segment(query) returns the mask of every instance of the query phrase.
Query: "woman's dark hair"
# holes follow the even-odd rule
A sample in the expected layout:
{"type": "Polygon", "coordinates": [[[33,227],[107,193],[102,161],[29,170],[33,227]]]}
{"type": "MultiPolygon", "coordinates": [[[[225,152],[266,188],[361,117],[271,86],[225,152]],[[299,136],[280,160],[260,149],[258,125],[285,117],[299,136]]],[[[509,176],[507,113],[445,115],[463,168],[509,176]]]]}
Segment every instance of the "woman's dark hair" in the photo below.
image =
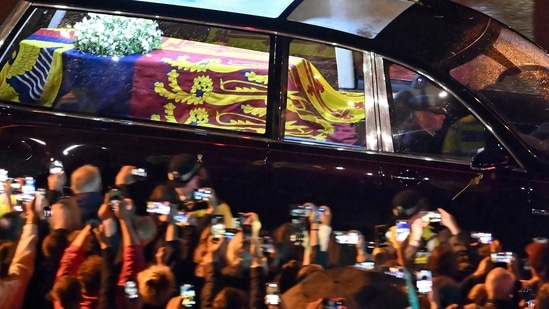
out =
{"type": "Polygon", "coordinates": [[[17,242],[21,233],[24,222],[24,220],[19,213],[15,212],[4,213],[0,218],[3,224],[0,224],[0,241],[6,240],[11,241],[17,242]]]}
{"type": "Polygon", "coordinates": [[[15,252],[17,244],[17,242],[13,241],[4,241],[0,242],[0,278],[5,278],[8,274],[8,270],[15,252]]]}
{"type": "Polygon", "coordinates": [[[101,256],[95,255],[91,255],[82,263],[77,272],[77,275],[83,286],[85,291],[89,294],[95,294],[99,293],[101,282],[102,266],[103,260],[101,256]]]}
{"type": "Polygon", "coordinates": [[[152,201],[160,202],[167,201],[173,204],[175,204],[180,205],[181,203],[178,193],[176,192],[174,188],[163,184],[159,184],[154,188],[149,197],[149,200],[152,201]]]}
{"type": "Polygon", "coordinates": [[[293,287],[297,283],[299,270],[301,269],[301,262],[296,260],[292,260],[283,265],[282,269],[280,273],[279,282],[278,284],[280,293],[283,293],[293,287]]]}
{"type": "Polygon", "coordinates": [[[220,291],[218,295],[222,294],[222,298],[217,297],[214,301],[213,308],[216,309],[243,309],[247,308],[246,299],[243,292],[235,288],[231,287],[225,287],[220,291]]]}
{"type": "Polygon", "coordinates": [[[49,298],[59,302],[63,308],[67,309],[78,308],[82,297],[82,285],[79,279],[73,276],[64,276],[59,278],[53,287],[49,294],[49,298]]]}
{"type": "Polygon", "coordinates": [[[433,286],[437,289],[440,303],[442,308],[445,308],[453,304],[462,305],[461,295],[461,291],[459,286],[457,282],[451,278],[447,276],[438,276],[433,278],[433,286]]]}
{"type": "Polygon", "coordinates": [[[428,267],[432,272],[434,276],[445,276],[456,279],[459,277],[459,264],[458,255],[453,250],[450,246],[444,245],[439,245],[432,251],[428,261],[428,267]]]}

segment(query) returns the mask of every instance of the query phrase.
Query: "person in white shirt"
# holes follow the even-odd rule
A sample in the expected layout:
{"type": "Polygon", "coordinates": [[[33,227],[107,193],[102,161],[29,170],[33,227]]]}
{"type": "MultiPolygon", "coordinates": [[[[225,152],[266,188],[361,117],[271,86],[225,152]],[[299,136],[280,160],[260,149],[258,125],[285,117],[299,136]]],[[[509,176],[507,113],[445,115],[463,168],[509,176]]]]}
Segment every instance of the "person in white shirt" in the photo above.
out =
{"type": "Polygon", "coordinates": [[[27,286],[34,271],[35,265],[36,248],[38,240],[38,235],[37,216],[35,210],[35,200],[27,203],[24,210],[25,222],[14,256],[10,264],[7,277],[0,278],[0,308],[18,309],[22,307],[23,299],[24,301],[27,286]]]}

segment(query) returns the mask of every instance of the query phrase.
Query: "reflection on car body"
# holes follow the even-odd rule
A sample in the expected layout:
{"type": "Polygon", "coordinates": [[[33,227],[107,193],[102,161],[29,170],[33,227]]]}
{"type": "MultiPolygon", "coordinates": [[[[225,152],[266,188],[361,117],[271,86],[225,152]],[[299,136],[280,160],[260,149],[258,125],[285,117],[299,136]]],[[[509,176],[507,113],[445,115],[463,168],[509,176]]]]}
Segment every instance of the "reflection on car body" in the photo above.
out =
{"type": "Polygon", "coordinates": [[[549,58],[546,53],[507,27],[482,14],[452,2],[430,1],[337,1],[337,5],[328,0],[272,1],[258,5],[256,1],[196,1],[130,0],[113,2],[76,0],[42,0],[31,2],[22,1],[0,30],[0,139],[4,146],[0,158],[12,175],[31,175],[44,182],[50,159],[61,159],[67,172],[86,162],[100,166],[106,181],[124,163],[145,167],[151,181],[163,181],[166,158],[181,152],[201,154],[216,182],[216,192],[237,210],[256,211],[266,220],[266,228],[287,221],[280,210],[309,201],[330,206],[334,211],[333,226],[338,230],[359,229],[370,239],[377,224],[393,224],[390,201],[395,192],[411,187],[428,195],[433,206],[447,208],[467,230],[488,230],[513,248],[520,248],[534,236],[547,236],[545,216],[532,216],[546,212],[549,200],[548,179],[549,99],[547,85],[549,58]],[[162,31],[161,45],[146,54],[98,56],[75,49],[75,24],[96,15],[152,19],[162,31]],[[428,129],[429,147],[406,122],[422,116],[434,116],[439,123],[428,129]],[[509,226],[520,226],[521,234],[511,230],[509,226]],[[431,29],[419,34],[416,29],[431,29]]]}

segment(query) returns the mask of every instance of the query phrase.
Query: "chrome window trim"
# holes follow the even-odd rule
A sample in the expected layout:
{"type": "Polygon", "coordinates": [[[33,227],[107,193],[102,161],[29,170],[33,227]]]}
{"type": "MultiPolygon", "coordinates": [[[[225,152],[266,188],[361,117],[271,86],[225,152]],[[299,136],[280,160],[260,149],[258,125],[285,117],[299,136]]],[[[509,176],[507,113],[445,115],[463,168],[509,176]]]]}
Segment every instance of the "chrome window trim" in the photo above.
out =
{"type": "Polygon", "coordinates": [[[375,63],[375,74],[378,92],[377,93],[377,102],[379,117],[379,123],[380,125],[378,137],[380,139],[379,143],[381,151],[394,152],[392,133],[391,129],[390,116],[388,95],[383,56],[382,57],[376,54],[374,57],[375,63]]]}
{"type": "Polygon", "coordinates": [[[362,51],[363,59],[364,85],[364,98],[366,135],[366,150],[376,151],[380,149],[379,140],[378,112],[376,100],[377,100],[376,90],[378,86],[375,76],[375,59],[374,53],[366,51],[362,51]]]}

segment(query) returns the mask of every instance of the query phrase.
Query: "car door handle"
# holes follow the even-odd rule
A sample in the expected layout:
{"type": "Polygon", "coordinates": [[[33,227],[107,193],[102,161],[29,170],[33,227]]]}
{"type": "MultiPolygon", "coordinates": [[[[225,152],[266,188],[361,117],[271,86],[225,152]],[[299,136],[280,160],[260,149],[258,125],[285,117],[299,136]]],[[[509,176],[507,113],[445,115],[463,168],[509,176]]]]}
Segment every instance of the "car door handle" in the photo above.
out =
{"type": "Polygon", "coordinates": [[[395,179],[406,185],[416,185],[420,183],[422,181],[427,179],[421,177],[417,172],[406,170],[407,171],[403,171],[398,175],[391,175],[390,177],[391,179],[395,179]]]}

